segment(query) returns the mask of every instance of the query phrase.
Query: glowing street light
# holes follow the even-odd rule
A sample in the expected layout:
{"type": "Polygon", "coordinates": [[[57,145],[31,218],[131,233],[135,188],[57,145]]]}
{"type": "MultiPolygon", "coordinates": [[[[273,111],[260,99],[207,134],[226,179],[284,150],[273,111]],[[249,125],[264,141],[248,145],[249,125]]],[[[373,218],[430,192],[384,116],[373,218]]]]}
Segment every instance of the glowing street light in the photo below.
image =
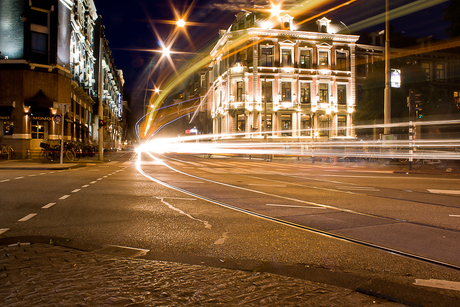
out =
{"type": "Polygon", "coordinates": [[[270,10],[271,15],[277,17],[279,17],[281,13],[281,9],[280,6],[282,5],[278,4],[279,5],[272,4],[272,6],[270,10]]]}
{"type": "Polygon", "coordinates": [[[163,46],[163,48],[162,52],[163,56],[169,57],[170,55],[170,47],[163,46]]]}
{"type": "Polygon", "coordinates": [[[177,26],[180,27],[184,27],[186,23],[185,22],[183,19],[179,19],[176,23],[177,26]]]}

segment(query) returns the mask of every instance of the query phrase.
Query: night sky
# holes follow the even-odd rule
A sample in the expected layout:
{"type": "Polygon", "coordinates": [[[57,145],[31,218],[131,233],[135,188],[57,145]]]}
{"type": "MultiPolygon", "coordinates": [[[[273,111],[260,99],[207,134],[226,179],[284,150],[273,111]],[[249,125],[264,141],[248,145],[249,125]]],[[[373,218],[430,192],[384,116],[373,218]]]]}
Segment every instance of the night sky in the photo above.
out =
{"type": "MultiPolygon", "coordinates": [[[[173,43],[170,50],[187,52],[183,54],[173,54],[174,65],[178,68],[195,54],[201,52],[211,45],[217,39],[219,29],[227,29],[235,18],[235,14],[244,8],[251,10],[255,5],[262,6],[268,2],[256,0],[194,0],[171,1],[163,0],[94,0],[98,14],[102,16],[102,22],[106,28],[106,35],[116,66],[122,69],[126,80],[125,89],[132,97],[133,105],[143,105],[145,97],[145,89],[160,85],[168,78],[175,75],[168,61],[162,61],[153,74],[152,78],[148,78],[149,73],[160,58],[160,54],[152,51],[161,49],[161,41],[166,41],[175,28],[175,24],[169,22],[176,20],[173,7],[179,15],[183,15],[189,10],[187,21],[193,23],[185,28],[187,32],[180,31],[173,43]]],[[[444,34],[447,24],[442,21],[443,14],[442,10],[447,7],[448,1],[432,7],[401,17],[390,22],[396,32],[400,32],[407,36],[422,37],[431,35],[439,39],[447,38],[444,34]]],[[[325,15],[342,21],[348,26],[385,11],[385,0],[359,0],[325,15]]],[[[333,1],[311,12],[305,12],[306,16],[323,12],[327,9],[346,2],[346,0],[333,1]]],[[[390,10],[415,1],[405,0],[390,0],[390,10]]],[[[382,23],[360,31],[373,31],[385,29],[382,23]]],[[[439,0],[421,0],[418,2],[439,2],[439,0]]],[[[292,0],[285,0],[286,5],[296,3],[292,0]]]]}

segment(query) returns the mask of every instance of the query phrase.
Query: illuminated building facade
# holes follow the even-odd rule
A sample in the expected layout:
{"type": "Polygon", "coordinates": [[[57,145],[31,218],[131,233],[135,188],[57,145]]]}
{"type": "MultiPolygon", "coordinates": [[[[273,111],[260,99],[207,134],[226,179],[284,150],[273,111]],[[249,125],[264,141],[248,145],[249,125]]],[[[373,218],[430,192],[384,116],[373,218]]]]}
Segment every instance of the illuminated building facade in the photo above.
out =
{"type": "Polygon", "coordinates": [[[103,66],[103,102],[107,110],[109,138],[113,135],[120,135],[118,126],[114,129],[110,124],[121,117],[121,97],[123,82],[123,75],[114,65],[104,35],[96,36],[103,33],[102,28],[93,0],[11,0],[0,2],[0,33],[0,92],[0,143],[13,147],[24,159],[29,151],[32,155],[38,155],[41,141],[61,139],[62,123],[64,123],[64,140],[86,144],[97,140],[98,117],[95,113],[100,96],[98,67],[103,66]],[[66,114],[62,114],[60,104],[68,105],[66,114]],[[94,46],[102,44],[102,53],[94,46]],[[53,120],[56,115],[61,115],[61,120],[53,120]]]}
{"type": "Polygon", "coordinates": [[[211,114],[213,122],[213,134],[236,135],[240,137],[262,137],[265,130],[270,138],[291,139],[345,139],[354,137],[352,115],[355,109],[355,54],[357,35],[350,35],[347,27],[343,23],[325,18],[316,19],[298,26],[290,15],[272,16],[266,14],[243,11],[238,14],[234,23],[226,31],[221,29],[220,38],[211,53],[213,60],[210,66],[211,102],[211,114]]]}

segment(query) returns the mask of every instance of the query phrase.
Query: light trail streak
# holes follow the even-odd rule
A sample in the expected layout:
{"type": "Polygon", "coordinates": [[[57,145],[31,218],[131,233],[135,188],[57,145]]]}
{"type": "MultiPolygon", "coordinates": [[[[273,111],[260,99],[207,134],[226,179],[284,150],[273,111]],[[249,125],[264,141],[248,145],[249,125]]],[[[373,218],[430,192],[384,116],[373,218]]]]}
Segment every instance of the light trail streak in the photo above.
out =
{"type": "MultiPolygon", "coordinates": [[[[288,132],[295,133],[299,131],[289,130],[260,132],[225,134],[197,135],[175,138],[158,138],[144,143],[139,150],[160,153],[204,154],[225,155],[252,155],[257,156],[270,155],[306,157],[352,157],[364,159],[411,159],[415,161],[422,160],[460,160],[460,139],[431,139],[403,140],[378,140],[366,141],[354,139],[342,140],[316,141],[314,137],[279,137],[274,135],[288,132]],[[270,134],[270,142],[264,142],[263,134],[270,134]]],[[[420,125],[437,125],[460,124],[460,120],[452,120],[450,121],[441,121],[421,122],[420,125]]],[[[356,129],[367,129],[377,127],[381,128],[386,125],[364,125],[352,127],[356,129]]],[[[394,127],[409,127],[409,123],[390,124],[394,127]]]]}

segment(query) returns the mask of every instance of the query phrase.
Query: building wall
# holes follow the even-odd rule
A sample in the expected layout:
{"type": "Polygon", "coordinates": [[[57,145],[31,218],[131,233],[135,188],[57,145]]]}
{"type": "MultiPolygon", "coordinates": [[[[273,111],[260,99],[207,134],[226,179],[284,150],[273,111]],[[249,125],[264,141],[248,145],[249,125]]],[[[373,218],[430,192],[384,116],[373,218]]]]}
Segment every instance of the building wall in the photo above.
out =
{"type": "Polygon", "coordinates": [[[93,114],[94,105],[99,101],[99,95],[103,95],[103,101],[111,124],[104,128],[107,132],[108,146],[113,147],[118,145],[123,128],[118,124],[121,118],[121,95],[124,82],[122,72],[116,68],[106,38],[101,36],[105,42],[102,61],[98,52],[94,49],[96,20],[98,19],[93,0],[45,0],[41,1],[17,0],[0,1],[1,28],[0,47],[0,112],[0,143],[13,147],[24,159],[30,151],[35,157],[41,149],[39,145],[41,141],[61,139],[62,124],[55,124],[51,118],[57,113],[64,116],[64,140],[86,143],[97,142],[98,117],[93,114]],[[105,91],[99,91],[95,72],[98,64],[104,61],[109,63],[104,69],[106,74],[102,80],[105,91]],[[27,106],[39,92],[46,97],[46,107],[41,106],[40,112],[27,106]],[[70,105],[66,114],[62,114],[58,106],[63,103],[70,105]]]}

